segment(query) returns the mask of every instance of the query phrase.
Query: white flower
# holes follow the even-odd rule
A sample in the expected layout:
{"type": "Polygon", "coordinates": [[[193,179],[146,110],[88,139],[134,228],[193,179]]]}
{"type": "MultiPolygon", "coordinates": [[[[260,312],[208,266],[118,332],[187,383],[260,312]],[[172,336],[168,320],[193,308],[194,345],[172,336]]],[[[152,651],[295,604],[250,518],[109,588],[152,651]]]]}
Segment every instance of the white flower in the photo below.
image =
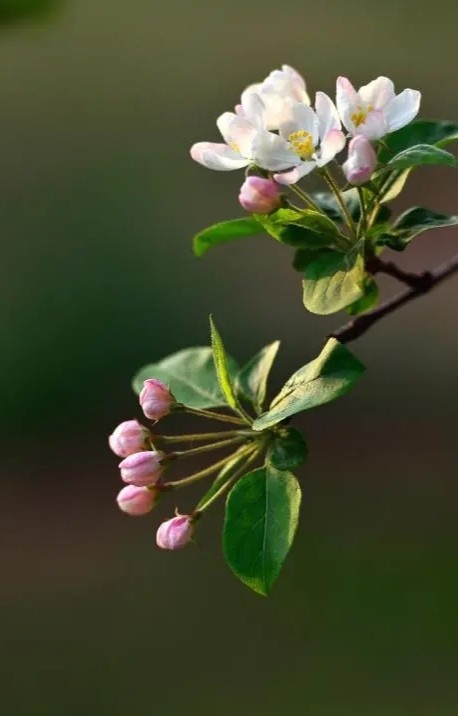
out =
{"type": "Polygon", "coordinates": [[[223,171],[229,171],[245,167],[254,161],[254,150],[255,140],[259,132],[263,130],[263,120],[264,106],[257,95],[252,94],[243,99],[242,107],[237,114],[230,112],[223,113],[217,120],[217,125],[225,143],[200,142],[193,145],[190,152],[193,159],[207,168],[223,171]]]}
{"type": "Polygon", "coordinates": [[[279,127],[279,136],[270,133],[267,141],[263,136],[257,139],[256,156],[258,165],[272,171],[291,170],[285,173],[275,175],[275,180],[282,184],[292,184],[318,167],[322,167],[332,160],[345,146],[345,139],[335,105],[325,93],[318,92],[316,96],[315,111],[304,103],[290,102],[285,104],[279,127]]]}
{"type": "MultiPolygon", "coordinates": [[[[287,65],[283,65],[281,69],[272,71],[266,79],[261,83],[252,85],[245,90],[242,95],[242,106],[249,96],[256,93],[261,99],[265,107],[264,120],[266,129],[274,130],[278,129],[282,113],[283,113],[285,101],[292,101],[310,105],[310,100],[306,90],[306,85],[302,76],[294,69],[287,65]]],[[[240,113],[240,104],[235,110],[240,113]]]]}
{"type": "Polygon", "coordinates": [[[348,132],[353,136],[359,134],[370,140],[376,140],[406,125],[414,119],[418,113],[421,99],[421,92],[407,88],[397,96],[395,92],[393,82],[385,77],[379,77],[357,91],[346,77],[338,77],[337,82],[337,89],[336,102],[340,117],[348,132]]]}

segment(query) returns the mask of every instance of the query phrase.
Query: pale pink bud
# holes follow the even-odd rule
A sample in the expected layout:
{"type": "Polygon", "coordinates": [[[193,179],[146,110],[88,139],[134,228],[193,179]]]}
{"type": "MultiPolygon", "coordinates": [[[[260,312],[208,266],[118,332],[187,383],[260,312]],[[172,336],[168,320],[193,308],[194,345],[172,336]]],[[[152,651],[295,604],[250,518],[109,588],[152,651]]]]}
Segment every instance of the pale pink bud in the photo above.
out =
{"type": "Polygon", "coordinates": [[[343,171],[348,182],[354,185],[360,185],[366,183],[370,178],[377,164],[377,158],[374,149],[368,139],[361,135],[357,135],[349,142],[348,154],[348,158],[342,167],[343,171]]]}
{"type": "Polygon", "coordinates": [[[170,413],[175,401],[174,397],[166,385],[159,380],[153,378],[145,380],[139,398],[140,404],[146,417],[156,421],[170,413]]]}
{"type": "Polygon", "coordinates": [[[145,486],[154,485],[158,480],[164,468],[162,462],[164,456],[154,451],[144,451],[135,453],[125,458],[119,465],[121,476],[124,482],[138,486],[145,486]]]}
{"type": "Polygon", "coordinates": [[[159,491],[155,488],[150,489],[144,486],[127,485],[126,487],[122,488],[117,497],[117,504],[122,511],[131,516],[140,516],[149,513],[153,508],[159,496],[159,491]]]}
{"type": "Polygon", "coordinates": [[[240,190],[239,201],[242,207],[248,212],[253,213],[267,214],[272,212],[280,206],[281,202],[281,196],[280,191],[276,183],[272,180],[254,176],[247,177],[240,190]]]}
{"type": "Polygon", "coordinates": [[[112,451],[120,457],[126,457],[132,454],[148,448],[151,435],[148,429],[136,420],[130,420],[124,422],[117,426],[113,432],[109,437],[109,445],[112,451]]]}
{"type": "Polygon", "coordinates": [[[176,550],[185,546],[192,538],[194,527],[190,516],[183,516],[179,515],[161,524],[157,532],[156,539],[157,544],[161,549],[176,550]]]}

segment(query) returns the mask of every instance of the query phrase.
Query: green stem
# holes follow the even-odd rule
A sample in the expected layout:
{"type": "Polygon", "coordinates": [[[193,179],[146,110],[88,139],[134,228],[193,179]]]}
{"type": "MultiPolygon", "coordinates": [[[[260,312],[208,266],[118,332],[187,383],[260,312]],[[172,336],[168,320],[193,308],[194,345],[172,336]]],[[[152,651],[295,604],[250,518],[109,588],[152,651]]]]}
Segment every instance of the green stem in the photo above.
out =
{"type": "Polygon", "coordinates": [[[226,422],[242,426],[246,424],[245,420],[239,418],[224,414],[215,412],[209,410],[193,408],[184,405],[179,407],[184,411],[197,416],[215,420],[223,422],[226,422]]]}
{"type": "Polygon", "coordinates": [[[361,215],[360,224],[358,230],[358,235],[360,235],[362,231],[367,232],[368,228],[368,217],[364,197],[364,193],[361,187],[357,187],[358,194],[359,198],[361,211],[361,215]]]}
{"type": "Polygon", "coordinates": [[[355,224],[350,214],[343,198],[340,190],[338,186],[330,173],[327,169],[322,169],[322,175],[329,187],[333,193],[341,209],[346,223],[354,238],[357,239],[357,232],[355,224]]]}
{"type": "Polygon", "coordinates": [[[177,481],[169,483],[165,483],[163,487],[170,489],[179,489],[192,484],[220,470],[239,453],[242,454],[249,446],[250,450],[254,447],[251,445],[238,450],[214,464],[199,471],[187,477],[177,481]]]}
{"type": "Polygon", "coordinates": [[[306,203],[314,210],[321,214],[323,214],[322,210],[313,200],[308,194],[295,184],[289,185],[289,187],[294,193],[306,203]]]}
{"type": "Polygon", "coordinates": [[[217,442],[183,451],[177,451],[168,455],[168,459],[179,459],[189,457],[219,449],[227,446],[232,445],[245,440],[246,438],[242,436],[239,436],[234,438],[223,440],[217,442]]]}
{"type": "MultiPolygon", "coordinates": [[[[167,443],[173,443],[188,442],[212,440],[220,438],[224,438],[237,437],[243,434],[242,431],[234,430],[230,431],[226,431],[178,435],[158,435],[154,437],[158,442],[163,441],[167,443]]],[[[248,430],[245,434],[249,434],[248,430]]]]}
{"type": "Polygon", "coordinates": [[[232,484],[237,479],[244,473],[249,465],[257,459],[262,449],[262,448],[259,444],[254,447],[251,454],[247,452],[247,458],[243,465],[212,495],[208,501],[201,506],[197,512],[199,515],[210,507],[210,505],[218,499],[232,484]]]}

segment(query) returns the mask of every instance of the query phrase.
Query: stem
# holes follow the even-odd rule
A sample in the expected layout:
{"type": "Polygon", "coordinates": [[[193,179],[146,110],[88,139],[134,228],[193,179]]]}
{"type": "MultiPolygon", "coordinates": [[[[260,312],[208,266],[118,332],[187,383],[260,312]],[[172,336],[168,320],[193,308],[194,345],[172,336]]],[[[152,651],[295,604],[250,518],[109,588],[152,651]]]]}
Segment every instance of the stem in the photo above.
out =
{"type": "Polygon", "coordinates": [[[342,343],[348,343],[360,337],[369,330],[371,326],[386,316],[394,312],[399,308],[413,300],[421,296],[426,294],[434,288],[458,272],[458,253],[450,260],[442,264],[432,272],[427,272],[417,276],[418,280],[415,286],[410,286],[369,313],[364,314],[342,326],[330,335],[337,339],[342,343]]]}
{"type": "MultiPolygon", "coordinates": [[[[155,436],[157,441],[163,441],[169,443],[189,442],[211,440],[221,438],[225,438],[236,437],[244,433],[240,431],[235,430],[231,431],[226,431],[203,433],[179,435],[159,435],[155,436]]],[[[248,430],[246,434],[250,434],[248,430]]]]}
{"type": "Polygon", "coordinates": [[[168,456],[169,459],[178,459],[192,456],[216,450],[245,440],[245,437],[239,435],[238,437],[220,441],[206,445],[201,446],[187,450],[183,451],[177,451],[173,453],[168,456]]]}
{"type": "Polygon", "coordinates": [[[314,210],[321,214],[323,214],[322,210],[306,192],[296,185],[293,184],[288,187],[300,198],[314,210]]]}
{"type": "Polygon", "coordinates": [[[343,198],[340,190],[329,171],[326,169],[322,169],[322,174],[324,178],[331,190],[334,194],[337,201],[343,213],[344,218],[346,223],[354,238],[357,238],[357,232],[355,224],[350,214],[343,198]]]}
{"type": "Polygon", "coordinates": [[[430,272],[426,272],[420,275],[406,272],[395,264],[391,262],[385,262],[375,256],[370,262],[368,267],[372,273],[383,273],[392,277],[404,283],[408,286],[414,288],[421,288],[426,285],[431,276],[430,272]]]}
{"type": "Polygon", "coordinates": [[[169,489],[179,489],[183,487],[186,487],[215,472],[221,469],[238,454],[242,454],[244,450],[252,449],[253,445],[251,444],[243,447],[214,464],[199,471],[187,477],[177,481],[169,483],[165,483],[164,486],[169,489]]]}
{"type": "Polygon", "coordinates": [[[223,494],[229,488],[231,484],[243,474],[248,466],[258,457],[263,447],[259,444],[254,446],[254,449],[251,454],[247,452],[247,458],[243,465],[237,469],[234,473],[210,498],[206,503],[204,503],[197,512],[199,515],[204,511],[223,494]]]}
{"type": "Polygon", "coordinates": [[[358,229],[358,234],[360,235],[362,231],[366,232],[368,228],[368,217],[365,204],[363,191],[361,187],[357,187],[358,194],[360,203],[361,213],[360,225],[358,229]]]}
{"type": "Polygon", "coordinates": [[[246,425],[245,421],[239,418],[224,414],[210,411],[211,410],[200,409],[188,407],[183,405],[181,408],[184,411],[197,416],[215,420],[223,422],[226,422],[242,426],[246,425]]]}

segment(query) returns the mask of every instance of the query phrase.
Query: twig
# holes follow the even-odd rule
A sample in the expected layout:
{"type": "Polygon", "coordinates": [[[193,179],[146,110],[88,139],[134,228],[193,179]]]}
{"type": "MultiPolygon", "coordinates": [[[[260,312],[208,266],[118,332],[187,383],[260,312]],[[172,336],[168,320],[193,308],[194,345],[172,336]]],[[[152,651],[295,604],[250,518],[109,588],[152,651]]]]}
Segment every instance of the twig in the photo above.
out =
{"type": "MultiPolygon", "coordinates": [[[[343,343],[348,343],[360,337],[368,331],[373,325],[384,317],[394,312],[399,308],[413,300],[425,294],[450,277],[458,272],[458,254],[433,271],[418,275],[414,284],[410,284],[408,288],[379,306],[379,307],[370,312],[350,321],[336,330],[330,335],[343,343]]],[[[405,281],[405,277],[400,279],[405,281]]]]}

